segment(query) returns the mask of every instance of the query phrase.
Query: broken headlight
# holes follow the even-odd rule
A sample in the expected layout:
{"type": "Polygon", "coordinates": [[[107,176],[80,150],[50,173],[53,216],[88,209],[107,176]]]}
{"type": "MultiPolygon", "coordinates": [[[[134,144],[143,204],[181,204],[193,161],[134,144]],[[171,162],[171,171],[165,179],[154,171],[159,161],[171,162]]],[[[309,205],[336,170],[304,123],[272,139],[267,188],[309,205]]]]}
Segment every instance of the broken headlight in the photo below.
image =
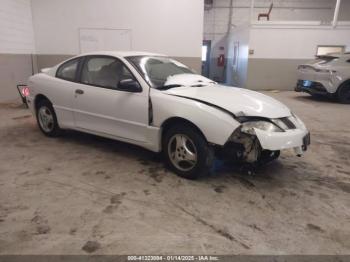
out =
{"type": "Polygon", "coordinates": [[[248,134],[255,135],[255,133],[254,128],[262,130],[269,132],[283,132],[285,131],[273,123],[266,121],[247,121],[249,122],[245,122],[242,124],[241,131],[248,134]]]}

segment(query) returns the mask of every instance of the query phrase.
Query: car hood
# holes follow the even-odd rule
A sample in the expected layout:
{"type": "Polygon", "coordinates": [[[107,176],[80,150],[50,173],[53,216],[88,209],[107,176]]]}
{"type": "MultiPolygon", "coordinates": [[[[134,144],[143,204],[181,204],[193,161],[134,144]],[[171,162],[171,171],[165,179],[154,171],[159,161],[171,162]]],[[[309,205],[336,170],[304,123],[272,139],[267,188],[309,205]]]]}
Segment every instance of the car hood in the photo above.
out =
{"type": "Polygon", "coordinates": [[[238,116],[251,116],[271,118],[277,118],[286,117],[291,115],[290,109],[280,102],[266,95],[253,91],[241,88],[225,86],[217,84],[211,84],[213,85],[199,86],[187,86],[168,89],[169,90],[163,91],[168,94],[203,102],[222,108],[238,116]]]}

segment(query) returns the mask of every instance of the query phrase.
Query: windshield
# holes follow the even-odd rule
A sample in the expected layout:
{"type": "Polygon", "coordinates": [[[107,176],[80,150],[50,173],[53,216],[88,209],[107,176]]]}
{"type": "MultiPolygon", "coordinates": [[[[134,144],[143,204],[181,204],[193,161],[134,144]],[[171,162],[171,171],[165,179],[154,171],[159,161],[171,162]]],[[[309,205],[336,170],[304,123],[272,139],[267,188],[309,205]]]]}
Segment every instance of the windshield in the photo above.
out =
{"type": "Polygon", "coordinates": [[[189,74],[192,75],[197,74],[186,66],[181,63],[177,61],[167,57],[157,56],[133,56],[125,58],[134,65],[143,76],[148,83],[154,88],[159,88],[164,87],[169,77],[177,75],[189,74]]]}
{"type": "Polygon", "coordinates": [[[330,55],[323,55],[321,56],[316,56],[316,63],[323,65],[323,64],[327,64],[331,62],[335,62],[339,60],[339,57],[330,55]]]}

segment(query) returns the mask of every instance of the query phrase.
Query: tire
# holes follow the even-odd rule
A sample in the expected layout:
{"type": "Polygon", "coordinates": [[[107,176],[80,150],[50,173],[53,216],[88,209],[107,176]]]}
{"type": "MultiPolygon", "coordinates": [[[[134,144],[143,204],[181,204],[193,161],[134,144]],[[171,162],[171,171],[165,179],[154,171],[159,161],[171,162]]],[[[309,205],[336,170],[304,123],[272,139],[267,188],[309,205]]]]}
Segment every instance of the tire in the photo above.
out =
{"type": "Polygon", "coordinates": [[[59,126],[58,123],[56,115],[53,107],[50,101],[46,99],[39,101],[38,106],[37,104],[36,115],[37,123],[39,127],[43,134],[49,137],[56,137],[61,135],[62,131],[59,126]]]}
{"type": "Polygon", "coordinates": [[[342,84],[339,88],[337,92],[337,97],[339,102],[345,104],[350,104],[350,83],[348,80],[346,83],[342,84]]]}
{"type": "Polygon", "coordinates": [[[211,168],[214,156],[213,149],[208,144],[205,138],[194,128],[189,125],[185,125],[177,126],[177,125],[170,128],[165,134],[162,147],[163,149],[163,153],[167,163],[174,172],[179,176],[188,179],[196,179],[201,175],[206,174],[211,168]]]}

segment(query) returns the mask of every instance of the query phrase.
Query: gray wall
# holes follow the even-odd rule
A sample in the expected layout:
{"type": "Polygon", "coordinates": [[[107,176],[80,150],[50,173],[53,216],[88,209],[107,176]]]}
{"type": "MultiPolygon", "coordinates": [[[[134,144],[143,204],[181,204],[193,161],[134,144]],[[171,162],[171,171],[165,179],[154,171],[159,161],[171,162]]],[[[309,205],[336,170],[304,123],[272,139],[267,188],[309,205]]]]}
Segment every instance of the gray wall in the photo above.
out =
{"type": "Polygon", "coordinates": [[[303,59],[270,59],[248,58],[248,76],[247,81],[245,87],[249,89],[258,90],[293,90],[295,86],[297,79],[297,66],[304,63],[309,60],[303,59]]]}
{"type": "Polygon", "coordinates": [[[20,101],[20,96],[17,90],[16,86],[19,84],[26,84],[28,77],[32,75],[32,62],[31,55],[25,54],[0,54],[0,91],[1,89],[0,96],[0,102],[7,102],[20,101]]]}
{"type": "Polygon", "coordinates": [[[74,56],[72,55],[35,55],[36,65],[35,63],[36,67],[35,72],[39,72],[40,70],[44,68],[51,67],[60,63],[65,60],[69,59],[70,58],[74,56]]]}
{"type": "Polygon", "coordinates": [[[31,10],[31,0],[2,0],[0,6],[0,102],[7,102],[16,100],[20,101],[20,97],[16,88],[16,84],[26,83],[27,78],[32,74],[32,60],[30,54],[35,52],[34,39],[31,10]]]}

